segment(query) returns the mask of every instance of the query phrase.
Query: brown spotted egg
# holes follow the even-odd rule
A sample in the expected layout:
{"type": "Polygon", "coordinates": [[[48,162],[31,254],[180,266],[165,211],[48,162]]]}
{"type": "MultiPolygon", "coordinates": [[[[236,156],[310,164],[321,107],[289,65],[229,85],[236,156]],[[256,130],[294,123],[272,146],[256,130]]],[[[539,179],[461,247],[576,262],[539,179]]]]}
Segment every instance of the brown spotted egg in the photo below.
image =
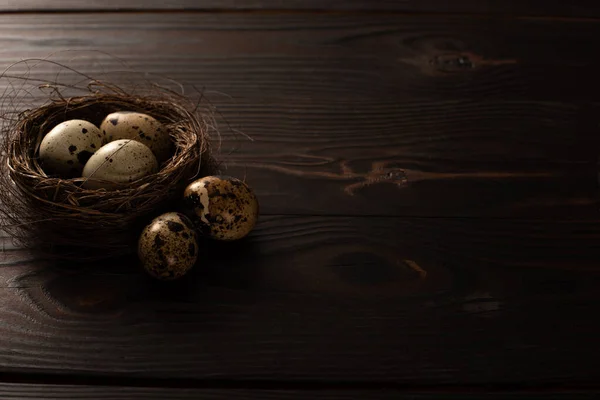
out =
{"type": "Polygon", "coordinates": [[[46,173],[53,175],[55,174],[64,177],[77,177],[81,175],[85,165],[89,159],[105,142],[104,136],[98,128],[90,122],[83,120],[68,120],[57,125],[49,132],[45,135],[40,145],[39,155],[41,163],[46,173]]]}
{"type": "Polygon", "coordinates": [[[251,188],[239,179],[225,176],[208,176],[197,180],[188,185],[184,192],[184,201],[193,211],[195,224],[202,233],[215,239],[227,241],[240,239],[249,234],[257,222],[259,209],[258,201],[251,188]]]}
{"type": "Polygon", "coordinates": [[[186,274],[196,263],[198,251],[197,237],[190,220],[182,214],[174,212],[169,212],[154,219],[143,231],[138,242],[138,255],[144,269],[157,279],[171,280],[176,279],[186,274]]]}
{"type": "Polygon", "coordinates": [[[124,139],[111,142],[102,147],[89,159],[84,168],[82,175],[85,179],[83,187],[87,189],[98,189],[103,188],[109,190],[117,189],[135,181],[143,177],[157,172],[158,168],[158,163],[152,151],[146,146],[136,141],[124,139]]]}
{"type": "Polygon", "coordinates": [[[102,122],[99,129],[106,135],[108,142],[123,139],[132,139],[141,142],[150,148],[155,155],[160,164],[172,156],[172,142],[168,131],[163,127],[161,123],[151,116],[142,113],[126,111],[110,113],[102,122]]]}

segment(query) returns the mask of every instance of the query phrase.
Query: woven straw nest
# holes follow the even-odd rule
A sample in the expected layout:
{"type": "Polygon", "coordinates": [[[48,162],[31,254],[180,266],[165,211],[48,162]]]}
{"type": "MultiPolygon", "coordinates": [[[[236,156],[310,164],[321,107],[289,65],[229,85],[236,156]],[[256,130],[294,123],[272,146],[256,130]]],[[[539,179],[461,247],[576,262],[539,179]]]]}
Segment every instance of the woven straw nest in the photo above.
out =
{"type": "Polygon", "coordinates": [[[81,96],[69,97],[55,96],[44,105],[21,113],[17,117],[4,122],[2,136],[4,148],[0,165],[0,192],[2,228],[21,245],[53,258],[75,260],[95,260],[134,253],[139,233],[152,218],[163,212],[176,210],[185,186],[195,179],[216,172],[210,149],[210,124],[205,115],[199,111],[196,103],[170,91],[161,91],[142,96],[134,95],[111,85],[95,85],[94,89],[81,96]],[[149,114],[162,123],[169,132],[175,146],[173,157],[165,162],[157,173],[138,180],[122,190],[84,189],[81,185],[85,178],[64,179],[46,174],[39,162],[39,146],[44,135],[58,123],[72,119],[85,119],[98,126],[105,116],[114,111],[134,111],[149,114]]]}

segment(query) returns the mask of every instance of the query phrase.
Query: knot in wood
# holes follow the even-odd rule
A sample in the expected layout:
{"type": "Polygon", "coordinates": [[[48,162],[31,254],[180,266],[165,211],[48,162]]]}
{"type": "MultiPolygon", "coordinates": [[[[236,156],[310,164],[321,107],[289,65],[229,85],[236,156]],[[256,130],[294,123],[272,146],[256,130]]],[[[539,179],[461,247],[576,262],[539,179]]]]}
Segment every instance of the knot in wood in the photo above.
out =
{"type": "Polygon", "coordinates": [[[431,60],[432,64],[437,70],[445,72],[461,72],[473,69],[475,66],[473,62],[469,56],[462,54],[449,54],[436,56],[431,60]]]}

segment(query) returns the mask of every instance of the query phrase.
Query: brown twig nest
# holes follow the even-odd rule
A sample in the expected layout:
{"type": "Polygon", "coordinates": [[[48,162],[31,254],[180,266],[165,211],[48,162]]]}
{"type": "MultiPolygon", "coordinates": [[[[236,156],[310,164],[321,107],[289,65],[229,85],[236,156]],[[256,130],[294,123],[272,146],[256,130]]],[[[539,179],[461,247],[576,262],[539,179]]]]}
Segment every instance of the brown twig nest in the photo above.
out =
{"type": "Polygon", "coordinates": [[[89,92],[81,96],[64,98],[54,87],[54,95],[45,105],[19,113],[17,118],[5,119],[3,130],[4,147],[0,167],[0,192],[2,228],[23,246],[53,258],[76,260],[94,260],[134,253],[139,235],[145,224],[162,212],[176,209],[184,187],[194,179],[215,173],[215,165],[210,152],[209,122],[204,114],[199,111],[197,104],[169,90],[160,90],[148,95],[133,95],[115,86],[96,82],[89,86],[89,92]],[[39,146],[44,135],[58,123],[72,119],[84,119],[98,126],[105,116],[114,111],[133,111],[146,113],[160,121],[169,132],[175,146],[174,156],[163,164],[158,173],[139,179],[123,190],[108,191],[104,189],[91,190],[82,188],[83,178],[64,179],[47,175],[38,161],[39,146]]]}

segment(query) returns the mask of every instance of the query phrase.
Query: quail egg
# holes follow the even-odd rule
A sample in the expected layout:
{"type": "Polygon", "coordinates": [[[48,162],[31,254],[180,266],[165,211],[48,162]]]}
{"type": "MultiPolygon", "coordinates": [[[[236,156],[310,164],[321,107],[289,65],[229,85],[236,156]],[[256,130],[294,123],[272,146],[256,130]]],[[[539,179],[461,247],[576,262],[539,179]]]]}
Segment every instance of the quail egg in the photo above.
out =
{"type": "Polygon", "coordinates": [[[104,136],[98,128],[88,121],[75,119],[62,122],[45,135],[40,145],[39,154],[41,163],[46,173],[53,175],[55,174],[64,177],[73,177],[80,176],[85,165],[94,152],[103,145],[105,140],[104,136]]]}
{"type": "Polygon", "coordinates": [[[198,251],[197,237],[190,220],[182,214],[174,212],[168,212],[154,219],[143,231],[138,242],[138,256],[145,270],[153,276],[159,279],[172,280],[185,275],[196,263],[198,251]]]}
{"type": "Polygon", "coordinates": [[[103,188],[109,190],[118,188],[158,171],[158,164],[156,158],[150,149],[142,143],[132,140],[123,139],[110,142],[102,147],[90,157],[83,170],[83,177],[87,179],[83,182],[83,187],[89,189],[96,189],[103,188]]]}
{"type": "Polygon", "coordinates": [[[215,239],[229,241],[240,239],[248,235],[257,222],[259,209],[258,201],[251,188],[239,179],[225,176],[208,176],[199,179],[188,185],[184,192],[184,201],[193,211],[195,222],[201,232],[215,239]]]}
{"type": "Polygon", "coordinates": [[[141,142],[150,148],[155,155],[160,164],[172,156],[172,142],[169,133],[164,128],[161,123],[151,116],[142,113],[126,111],[110,113],[102,122],[99,129],[106,135],[108,142],[121,139],[132,139],[141,142]]]}

